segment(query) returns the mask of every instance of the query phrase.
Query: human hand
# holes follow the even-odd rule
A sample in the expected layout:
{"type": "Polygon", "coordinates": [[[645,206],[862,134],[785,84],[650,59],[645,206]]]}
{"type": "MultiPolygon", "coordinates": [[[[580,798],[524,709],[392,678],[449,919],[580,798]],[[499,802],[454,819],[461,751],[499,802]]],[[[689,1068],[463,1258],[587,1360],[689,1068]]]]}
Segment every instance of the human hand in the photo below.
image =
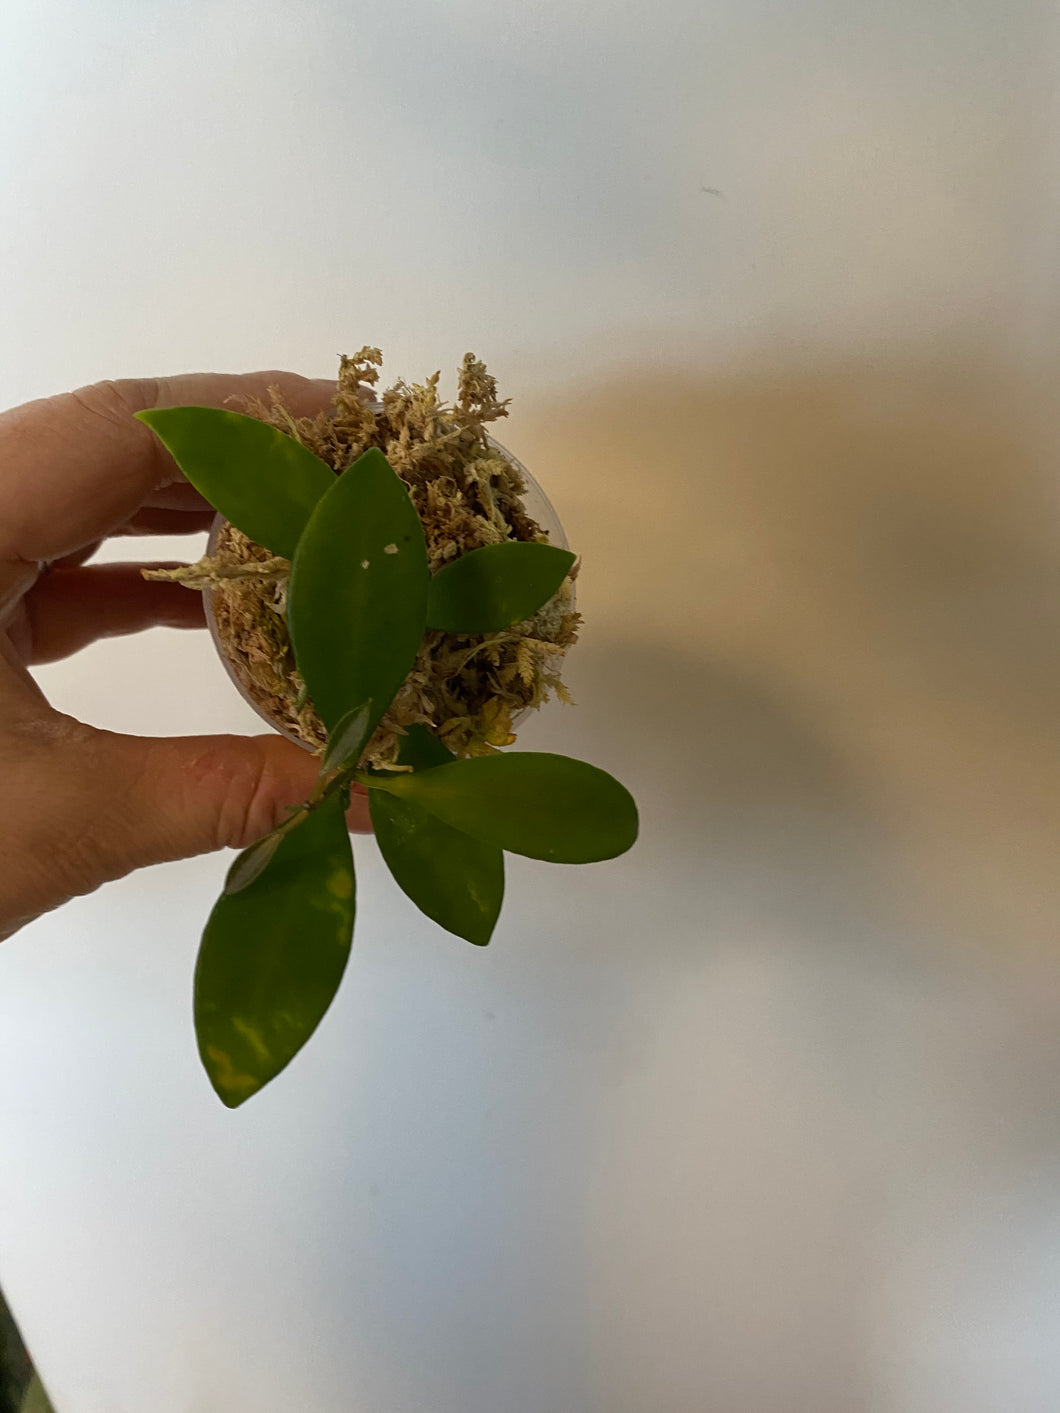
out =
{"type": "MultiPolygon", "coordinates": [[[[119,735],[80,723],[50,706],[27,668],[67,656],[101,637],[132,633],[152,626],[203,627],[202,598],[176,584],[143,580],[139,564],[85,564],[106,537],[205,531],[214,512],[184,479],[149,429],[132,416],[137,410],[176,405],[223,405],[233,395],[261,395],[278,384],[293,415],[309,415],[327,406],[334,385],[274,372],[238,376],[205,374],[103,383],[0,413],[0,777],[4,782],[4,805],[0,823],[0,939],[42,913],[140,867],[231,846],[242,848],[274,827],[311,790],[318,768],[312,756],[277,735],[152,738],[119,735]]],[[[351,829],[368,829],[366,799],[354,795],[349,816],[351,829]]]]}

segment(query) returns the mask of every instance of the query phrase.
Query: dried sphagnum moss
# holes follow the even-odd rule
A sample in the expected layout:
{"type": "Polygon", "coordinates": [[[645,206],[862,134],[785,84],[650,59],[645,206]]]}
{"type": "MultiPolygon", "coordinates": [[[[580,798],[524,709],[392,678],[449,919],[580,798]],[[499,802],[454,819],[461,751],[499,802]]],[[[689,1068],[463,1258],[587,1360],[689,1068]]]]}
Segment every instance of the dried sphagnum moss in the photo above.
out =
{"type": "MultiPolygon", "coordinates": [[[[380,447],[406,486],[423,523],[432,573],[468,550],[505,540],[544,541],[548,538],[522,503],[526,485],[518,469],[488,437],[486,425],[507,415],[507,402],[497,400],[496,381],[473,355],[467,354],[460,369],[456,404],[446,404],[438,398],[438,373],[419,384],[398,383],[372,402],[382,360],[379,349],[366,347],[353,357],[342,357],[333,409],[312,418],[292,418],[275,389],[269,402],[245,402],[244,410],[291,435],[339,472],[370,447],[380,447]]],[[[382,768],[393,766],[405,728],[416,722],[431,727],[458,756],[485,754],[515,741],[512,719],[525,709],[538,707],[552,694],[569,701],[559,673],[564,651],[575,642],[579,622],[569,578],[554,598],[531,619],[499,633],[471,637],[428,630],[411,671],[368,746],[363,762],[382,768]]],[[[284,616],[288,565],[229,525],[223,531],[213,557],[181,570],[160,572],[193,588],[213,587],[212,604],[222,648],[238,680],[271,720],[319,751],[327,737],[296,670],[284,616]]]]}

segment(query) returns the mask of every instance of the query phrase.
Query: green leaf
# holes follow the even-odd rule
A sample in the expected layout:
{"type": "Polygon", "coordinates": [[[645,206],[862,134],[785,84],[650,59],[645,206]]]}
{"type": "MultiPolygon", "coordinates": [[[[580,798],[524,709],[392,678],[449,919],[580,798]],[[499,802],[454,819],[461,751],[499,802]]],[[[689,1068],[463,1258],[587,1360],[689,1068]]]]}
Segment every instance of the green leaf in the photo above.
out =
{"type": "Polygon", "coordinates": [[[426,771],[384,777],[363,777],[364,783],[422,807],[441,821],[481,841],[515,853],[558,863],[584,863],[613,858],[628,850],[636,840],[638,825],[636,806],[628,791],[609,774],[584,762],[557,755],[527,752],[454,761],[426,771]]]}
{"type": "Polygon", "coordinates": [[[354,878],[351,847],[339,796],[328,798],[282,839],[263,871],[238,892],[220,896],[204,931],[195,974],[195,1021],[200,1055],[216,1093],[229,1108],[241,1104],[280,1072],[310,1037],[326,1011],[341,980],[350,949],[354,918],[354,878]]]}
{"type": "Polygon", "coordinates": [[[626,853],[637,837],[637,809],[628,789],[603,770],[579,760],[526,750],[514,756],[480,756],[474,760],[459,760],[427,770],[393,776],[357,776],[363,784],[422,807],[443,822],[485,843],[552,863],[593,863],[626,853]]]}
{"type": "MultiPolygon", "coordinates": [[[[375,837],[383,857],[400,888],[420,910],[446,930],[476,945],[488,944],[503,901],[504,881],[503,851],[494,844],[483,843],[441,821],[411,800],[401,799],[382,790],[371,790],[368,798],[375,837]]],[[[412,726],[399,754],[399,762],[423,769],[454,760],[447,748],[424,728],[412,726]]]]}
{"type": "Polygon", "coordinates": [[[428,564],[423,528],[405,487],[380,451],[372,448],[338,478],[318,504],[297,546],[288,588],[288,619],[297,665],[329,733],[352,706],[371,700],[370,729],[374,729],[413,665],[425,628],[428,564]]]}
{"type": "Polygon", "coordinates": [[[223,895],[232,895],[241,891],[256,879],[270,863],[284,836],[278,831],[274,831],[258,840],[240,853],[233,862],[227,873],[223,889],[223,895]]]}
{"type": "Polygon", "coordinates": [[[427,618],[429,627],[461,634],[477,634],[498,631],[530,617],[553,597],[574,564],[576,555],[557,547],[531,542],[508,541],[471,550],[435,574],[430,581],[427,618]]]}
{"type": "Polygon", "coordinates": [[[434,733],[421,724],[412,724],[406,730],[406,734],[400,745],[397,758],[397,764],[411,767],[415,771],[422,771],[453,761],[456,757],[434,733]]]}
{"type": "Polygon", "coordinates": [[[356,766],[367,742],[370,726],[372,705],[370,701],[352,709],[339,719],[330,734],[321,766],[321,774],[356,766]]]}
{"type": "Polygon", "coordinates": [[[18,1413],[53,1413],[53,1408],[38,1374],[34,1373],[25,1389],[18,1413]]]}
{"type": "Polygon", "coordinates": [[[227,410],[192,406],[144,411],[135,415],[158,435],[190,483],[237,528],[276,555],[292,560],[299,538],[319,500],[337,481],[333,470],[289,435],[248,416],[227,410]]]}

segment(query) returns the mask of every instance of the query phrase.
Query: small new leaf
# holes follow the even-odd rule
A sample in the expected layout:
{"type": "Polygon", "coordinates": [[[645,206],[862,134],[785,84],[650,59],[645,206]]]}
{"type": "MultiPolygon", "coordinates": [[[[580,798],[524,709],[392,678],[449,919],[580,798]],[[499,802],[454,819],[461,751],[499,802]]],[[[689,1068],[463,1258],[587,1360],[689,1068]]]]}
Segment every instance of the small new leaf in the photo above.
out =
{"type": "Polygon", "coordinates": [[[279,831],[273,831],[242,851],[233,862],[227,873],[222,893],[229,896],[240,892],[256,879],[269,864],[283,837],[279,831]]]}
{"type": "Polygon", "coordinates": [[[554,596],[575,562],[576,555],[557,547],[533,542],[507,541],[470,550],[434,575],[430,581],[427,610],[428,627],[450,632],[472,635],[500,631],[531,616],[554,596]]]}
{"type": "Polygon", "coordinates": [[[224,516],[251,539],[277,555],[292,560],[299,539],[319,499],[335,484],[335,474],[326,464],[290,436],[254,418],[228,410],[193,406],[144,411],[135,415],[160,437],[189,482],[224,516]]]}
{"type": "Polygon", "coordinates": [[[513,755],[495,755],[455,761],[425,771],[386,777],[361,777],[366,784],[418,805],[453,828],[505,850],[556,863],[585,863],[614,858],[629,849],[637,838],[638,814],[630,793],[608,773],[586,763],[559,755],[526,752],[513,755]]]}
{"type": "Polygon", "coordinates": [[[353,709],[340,718],[331,732],[321,765],[321,774],[327,774],[333,771],[348,769],[356,766],[365,747],[371,727],[372,704],[370,700],[353,709]]]}
{"type": "Polygon", "coordinates": [[[350,841],[338,792],[311,811],[299,825],[284,835],[260,872],[236,892],[221,894],[205,928],[195,973],[195,1023],[200,1055],[213,1087],[228,1108],[243,1103],[282,1070],[310,1037],[327,1009],[342,978],[351,945],[354,917],[354,877],[350,841]]]}

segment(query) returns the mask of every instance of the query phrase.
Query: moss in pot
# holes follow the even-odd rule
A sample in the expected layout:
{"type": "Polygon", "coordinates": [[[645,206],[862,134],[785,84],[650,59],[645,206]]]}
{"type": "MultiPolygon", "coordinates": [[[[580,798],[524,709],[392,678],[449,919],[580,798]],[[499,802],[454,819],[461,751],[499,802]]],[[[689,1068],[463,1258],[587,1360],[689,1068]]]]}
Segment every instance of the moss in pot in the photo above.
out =
{"type": "Polygon", "coordinates": [[[283,1069],[314,1031],[340,982],[353,934],[355,881],[344,810],[353,781],[368,787],[371,817],[381,852],[400,887],[433,921],[476,944],[488,943],[501,908],[504,850],[556,862],[579,863],[614,857],[631,847],[637,832],[636,806],[621,784],[594,766],[549,753],[502,753],[514,741],[513,722],[553,694],[567,699],[558,668],[579,627],[573,601],[574,554],[554,543],[529,510],[527,474],[485,431],[507,409],[484,366],[468,354],[461,368],[455,405],[440,401],[437,373],[420,385],[399,383],[372,401],[381,356],[368,347],[342,363],[332,410],[314,419],[293,419],[278,400],[238,412],[182,407],[143,414],[188,477],[225,518],[205,559],[183,569],[153,572],[209,594],[217,641],[238,685],[269,721],[322,758],[317,784],[309,800],[292,803],[287,821],[236,858],[207,924],[196,969],[195,1018],[200,1054],[215,1090],[229,1107],[243,1102],[283,1069]]]}

